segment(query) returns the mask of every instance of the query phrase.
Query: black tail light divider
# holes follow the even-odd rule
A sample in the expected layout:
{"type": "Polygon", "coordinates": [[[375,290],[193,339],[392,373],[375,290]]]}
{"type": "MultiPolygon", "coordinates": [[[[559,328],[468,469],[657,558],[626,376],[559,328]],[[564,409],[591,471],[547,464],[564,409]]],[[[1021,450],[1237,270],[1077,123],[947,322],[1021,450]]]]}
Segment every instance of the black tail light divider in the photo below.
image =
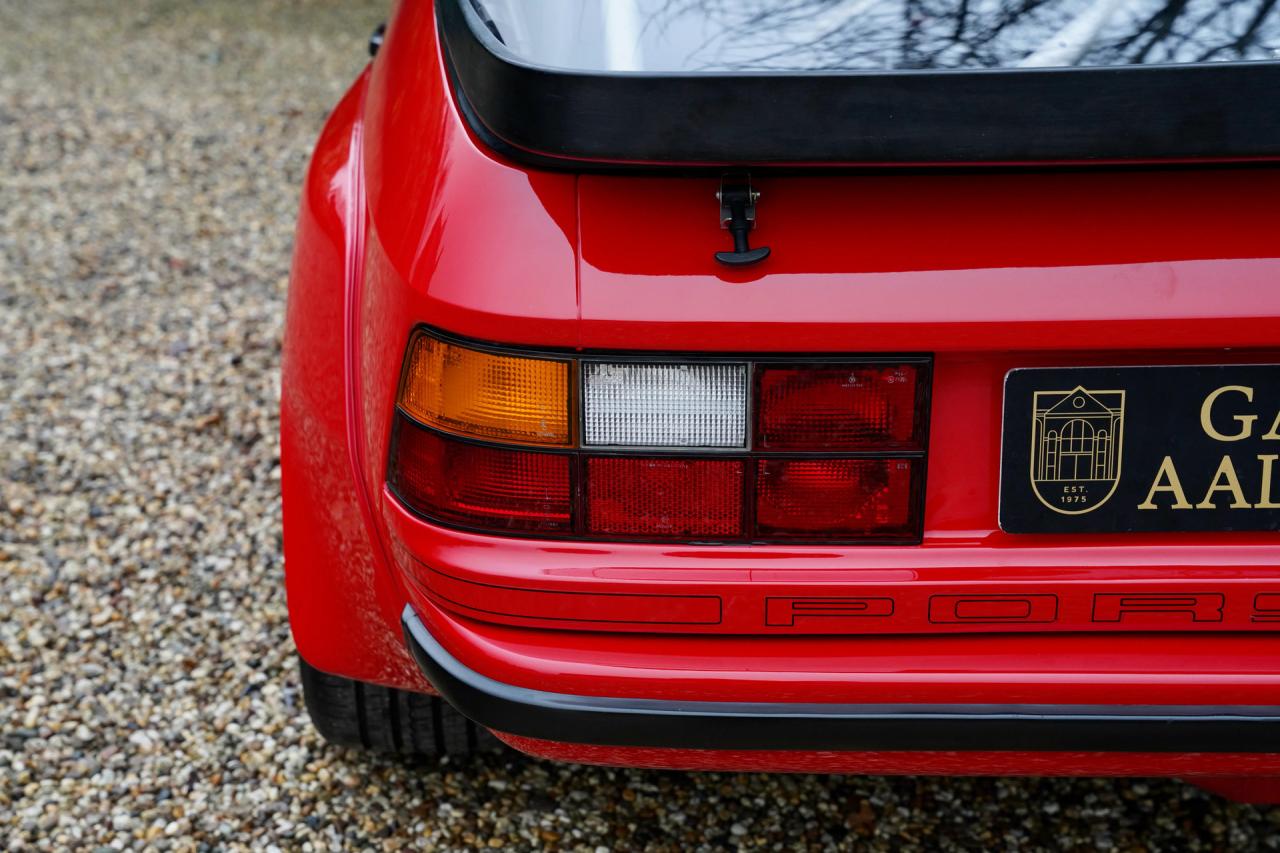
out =
{"type": "Polygon", "coordinates": [[[919,544],[923,531],[932,359],[926,355],[862,356],[584,355],[491,346],[420,328],[411,336],[401,380],[387,475],[390,490],[414,513],[445,526],[500,535],[665,543],[919,544]]]}

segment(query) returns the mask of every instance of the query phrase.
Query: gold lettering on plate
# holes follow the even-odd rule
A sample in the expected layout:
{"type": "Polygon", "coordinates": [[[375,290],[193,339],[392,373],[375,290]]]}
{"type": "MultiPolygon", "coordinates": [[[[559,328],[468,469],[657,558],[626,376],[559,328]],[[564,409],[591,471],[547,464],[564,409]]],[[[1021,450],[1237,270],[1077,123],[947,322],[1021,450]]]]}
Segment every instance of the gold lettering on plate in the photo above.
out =
{"type": "Polygon", "coordinates": [[[1273,471],[1273,465],[1280,456],[1276,454],[1258,455],[1258,460],[1262,463],[1261,482],[1259,501],[1254,506],[1259,509],[1280,509],[1280,504],[1272,500],[1271,494],[1273,471]]]}
{"type": "MultiPolygon", "coordinates": [[[[1234,442],[1252,438],[1259,415],[1251,413],[1240,413],[1239,406],[1231,407],[1228,395],[1242,397],[1244,402],[1254,404],[1254,388],[1241,385],[1224,385],[1207,394],[1200,408],[1200,423],[1207,437],[1222,442],[1234,442]],[[1220,405],[1233,412],[1227,416],[1238,425],[1233,431],[1224,433],[1217,426],[1225,421],[1220,416],[1215,423],[1215,409],[1220,405]]],[[[1278,454],[1259,454],[1256,458],[1260,464],[1260,483],[1257,503],[1250,503],[1243,490],[1234,461],[1230,455],[1223,456],[1201,501],[1194,505],[1195,509],[1218,509],[1217,496],[1221,493],[1231,498],[1228,509],[1280,509],[1280,504],[1273,499],[1273,485],[1278,454]]],[[[1141,510],[1154,510],[1160,508],[1156,502],[1157,495],[1166,494],[1172,496],[1169,509],[1192,509],[1180,480],[1176,466],[1171,456],[1164,456],[1145,499],[1137,508],[1141,510]]],[[[1261,436],[1261,440],[1280,440],[1280,412],[1277,413],[1268,432],[1261,436]]]]}
{"type": "Polygon", "coordinates": [[[1221,491],[1230,493],[1232,500],[1230,508],[1235,509],[1249,509],[1253,506],[1245,499],[1241,485],[1230,455],[1224,455],[1202,501],[1196,505],[1198,509],[1216,509],[1214,498],[1215,494],[1221,491]]]}
{"type": "Polygon", "coordinates": [[[1209,437],[1219,441],[1232,442],[1246,439],[1251,436],[1253,424],[1257,419],[1257,415],[1235,415],[1234,420],[1241,425],[1239,431],[1231,435],[1227,435],[1220,432],[1215,428],[1211,416],[1213,407],[1218,398],[1229,392],[1242,394],[1249,403],[1253,403],[1254,395],[1254,389],[1246,386],[1228,385],[1216,389],[1207,395],[1201,406],[1201,424],[1204,431],[1209,437]]]}
{"type": "Polygon", "coordinates": [[[1170,492],[1174,497],[1174,501],[1170,508],[1175,509],[1191,509],[1193,505],[1188,502],[1173,461],[1170,456],[1165,456],[1145,500],[1136,507],[1141,510],[1154,510],[1158,508],[1154,500],[1157,493],[1170,492]]]}
{"type": "Polygon", "coordinates": [[[1280,440],[1280,410],[1278,410],[1274,420],[1268,432],[1262,436],[1262,440],[1280,440]]]}
{"type": "MultiPolygon", "coordinates": [[[[1209,437],[1219,441],[1228,442],[1240,441],[1252,437],[1255,423],[1259,420],[1259,414],[1234,414],[1230,416],[1239,426],[1238,430],[1230,434],[1224,434],[1216,428],[1213,417],[1213,411],[1220,398],[1229,393],[1243,396],[1245,402],[1252,404],[1254,400],[1254,389],[1248,386],[1228,385],[1216,389],[1208,394],[1202,404],[1200,413],[1202,429],[1209,437]]],[[[1280,440],[1280,409],[1275,415],[1267,432],[1260,437],[1263,441],[1280,440]]]]}
{"type": "MultiPolygon", "coordinates": [[[[1228,509],[1280,509],[1280,503],[1273,501],[1273,484],[1275,477],[1275,462],[1280,458],[1280,454],[1259,454],[1256,458],[1260,464],[1260,483],[1257,503],[1250,503],[1244,493],[1232,457],[1224,455],[1201,501],[1194,505],[1194,509],[1218,509],[1215,497],[1218,493],[1226,493],[1232,498],[1228,509]]],[[[1155,501],[1157,494],[1170,494],[1173,499],[1168,509],[1193,509],[1188,501],[1174,462],[1170,456],[1165,456],[1154,478],[1145,500],[1136,507],[1140,510],[1153,510],[1161,508],[1155,501]]]]}

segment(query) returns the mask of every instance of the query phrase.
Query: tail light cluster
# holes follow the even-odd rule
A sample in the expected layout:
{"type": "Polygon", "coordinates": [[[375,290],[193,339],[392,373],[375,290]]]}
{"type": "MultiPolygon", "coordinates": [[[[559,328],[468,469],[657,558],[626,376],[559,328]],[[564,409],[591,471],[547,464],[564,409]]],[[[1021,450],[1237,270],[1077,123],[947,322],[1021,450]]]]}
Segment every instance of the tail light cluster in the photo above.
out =
{"type": "Polygon", "coordinates": [[[565,538],[699,542],[915,543],[921,536],[931,361],[926,357],[813,359],[596,356],[577,357],[513,351],[460,342],[420,329],[410,339],[400,386],[388,474],[389,487],[412,510],[439,523],[485,532],[565,538]]]}

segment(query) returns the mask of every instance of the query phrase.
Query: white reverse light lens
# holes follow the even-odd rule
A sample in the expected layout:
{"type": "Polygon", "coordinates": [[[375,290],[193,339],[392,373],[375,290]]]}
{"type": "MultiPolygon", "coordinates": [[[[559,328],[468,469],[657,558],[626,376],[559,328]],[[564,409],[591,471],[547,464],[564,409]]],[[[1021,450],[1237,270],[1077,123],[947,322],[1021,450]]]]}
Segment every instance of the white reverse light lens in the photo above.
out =
{"type": "Polygon", "coordinates": [[[748,371],[746,364],[656,364],[587,362],[583,363],[585,444],[596,446],[697,447],[745,448],[748,371]]]}

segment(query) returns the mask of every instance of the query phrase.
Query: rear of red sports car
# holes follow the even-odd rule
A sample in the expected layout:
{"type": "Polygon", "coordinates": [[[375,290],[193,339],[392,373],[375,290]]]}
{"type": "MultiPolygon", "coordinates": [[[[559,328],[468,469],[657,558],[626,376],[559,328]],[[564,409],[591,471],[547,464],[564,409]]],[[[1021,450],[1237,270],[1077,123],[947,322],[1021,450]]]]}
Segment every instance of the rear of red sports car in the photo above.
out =
{"type": "Polygon", "coordinates": [[[375,59],[328,120],[304,188],[287,318],[282,404],[285,543],[290,614],[311,716],[331,740],[411,753],[479,748],[493,735],[524,752],[565,760],[653,767],[875,773],[1170,775],[1253,801],[1280,801],[1280,172],[1280,68],[1265,47],[1280,31],[1267,3],[1232,30],[1180,18],[1127,35],[1150,3],[1052,3],[1025,20],[1010,13],[904,18],[897,2],[829,4],[797,19],[710,4],[401,0],[375,59]]]}

